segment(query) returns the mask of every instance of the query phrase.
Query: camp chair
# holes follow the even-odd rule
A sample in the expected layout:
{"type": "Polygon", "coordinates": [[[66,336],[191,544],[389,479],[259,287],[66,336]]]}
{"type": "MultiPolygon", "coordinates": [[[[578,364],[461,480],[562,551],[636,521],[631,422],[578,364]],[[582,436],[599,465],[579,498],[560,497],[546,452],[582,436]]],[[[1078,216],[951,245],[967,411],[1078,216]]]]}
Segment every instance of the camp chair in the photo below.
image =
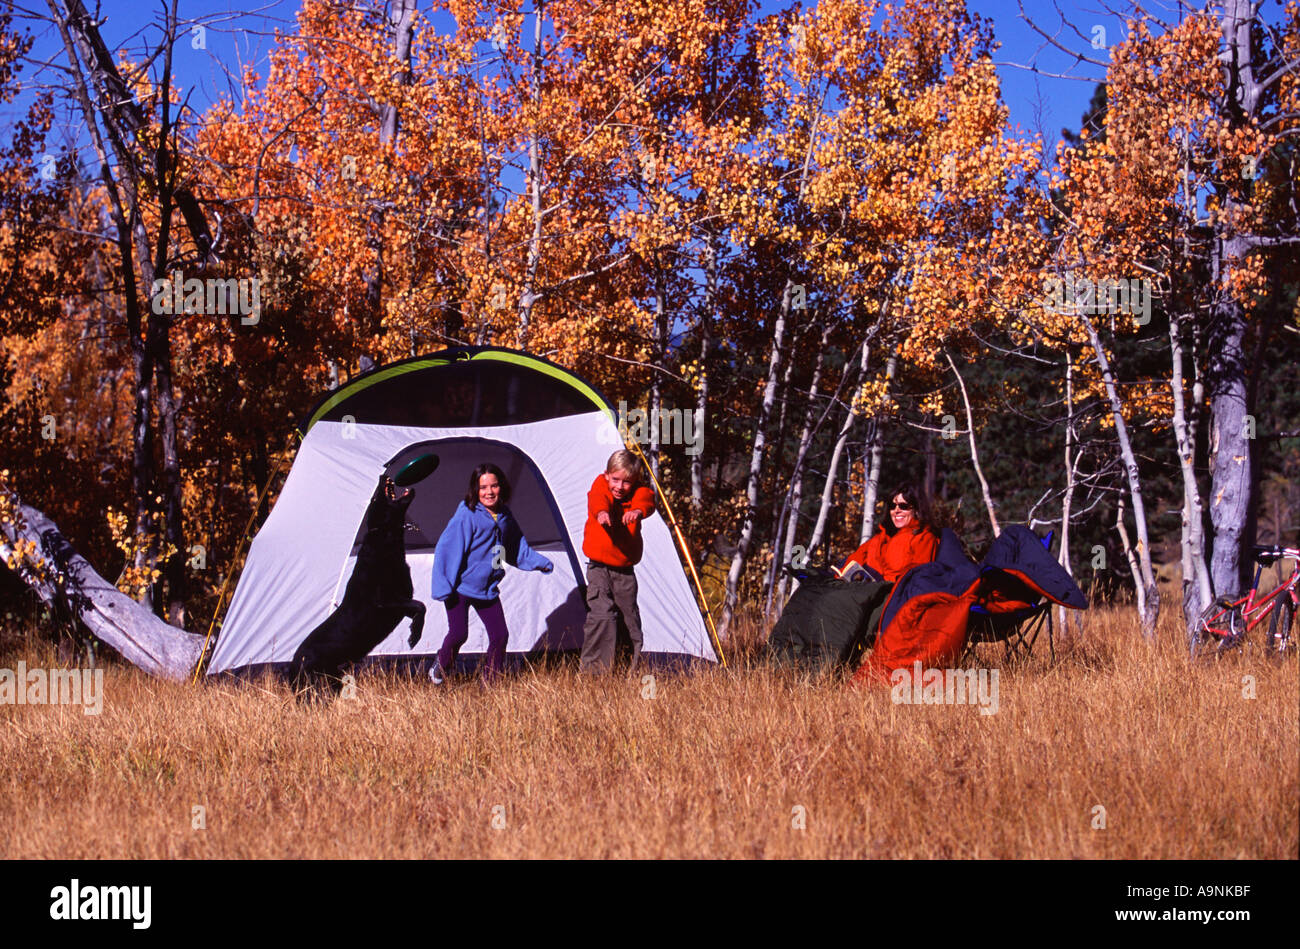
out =
{"type": "Polygon", "coordinates": [[[939,554],[934,562],[913,567],[897,582],[884,607],[875,648],[854,674],[854,681],[888,682],[896,671],[916,666],[935,667],[967,658],[977,641],[1004,641],[1009,655],[1027,655],[1045,622],[1051,639],[1050,608],[1056,604],[1075,609],[1087,609],[1087,599],[1072,578],[1050,554],[1045,540],[1023,525],[1009,525],[996,538],[980,564],[972,563],[962,551],[957,537],[949,528],[942,531],[939,554]]]}
{"type": "MultiPolygon", "coordinates": [[[[1052,612],[1053,602],[1017,577],[997,567],[983,566],[980,570],[980,580],[977,589],[979,601],[970,607],[967,643],[962,657],[963,663],[974,654],[976,644],[983,642],[1003,642],[1008,660],[1028,659],[1041,630],[1046,626],[1051,660],[1055,660],[1052,612]]],[[[1041,540],[1045,549],[1050,550],[1054,531],[1041,540]]]]}

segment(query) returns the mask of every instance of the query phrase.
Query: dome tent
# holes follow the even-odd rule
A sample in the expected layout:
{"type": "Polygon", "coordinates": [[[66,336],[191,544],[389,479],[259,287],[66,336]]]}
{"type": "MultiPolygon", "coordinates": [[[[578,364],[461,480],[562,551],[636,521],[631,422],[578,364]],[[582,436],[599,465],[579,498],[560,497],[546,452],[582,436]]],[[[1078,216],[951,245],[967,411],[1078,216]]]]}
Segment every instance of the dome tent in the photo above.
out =
{"type": "MultiPolygon", "coordinates": [[[[415,485],[415,498],[407,512],[406,553],[417,598],[429,607],[423,637],[413,650],[407,646],[409,623],[404,619],[367,659],[432,659],[447,633],[445,610],[429,598],[434,545],[463,495],[473,466],[489,460],[504,470],[514,489],[509,505],[531,545],[554,563],[550,574],[509,569],[500,587],[513,653],[580,648],[585,617],[585,560],[581,553],[588,488],[622,441],[611,404],[580,376],[544,359],[501,347],[465,347],[410,359],[368,371],[321,399],[301,426],[302,442],[273,511],[255,537],[207,670],[210,675],[287,664],[301,641],[337,607],[354,566],[365,511],[381,471],[393,475],[414,458],[432,450],[442,461],[435,473],[415,485]]],[[[645,659],[689,657],[718,661],[662,512],[644,522],[644,556],[637,568],[645,659]]],[[[486,630],[471,610],[469,639],[461,655],[486,652],[486,630]]]]}

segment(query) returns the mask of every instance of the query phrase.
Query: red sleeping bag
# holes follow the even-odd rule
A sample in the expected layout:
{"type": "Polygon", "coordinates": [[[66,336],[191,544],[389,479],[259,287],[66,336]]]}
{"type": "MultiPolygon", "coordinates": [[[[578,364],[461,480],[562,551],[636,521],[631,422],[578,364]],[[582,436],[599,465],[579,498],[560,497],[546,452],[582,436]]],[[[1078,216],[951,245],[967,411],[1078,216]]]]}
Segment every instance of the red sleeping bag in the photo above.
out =
{"type": "Polygon", "coordinates": [[[1024,526],[1013,525],[1005,529],[994,542],[981,565],[972,564],[961,551],[960,542],[951,530],[943,530],[937,561],[913,568],[898,581],[885,606],[875,648],[852,677],[855,683],[890,683],[891,674],[897,669],[910,669],[919,662],[922,668],[943,668],[959,659],[966,644],[971,606],[977,604],[996,614],[1033,606],[1043,597],[1061,605],[1081,610],[1088,602],[1071,577],[1051,556],[1038,536],[1024,526]],[[1006,585],[996,582],[1004,577],[1014,580],[1016,586],[1035,598],[1032,603],[1006,591],[1006,585]]]}

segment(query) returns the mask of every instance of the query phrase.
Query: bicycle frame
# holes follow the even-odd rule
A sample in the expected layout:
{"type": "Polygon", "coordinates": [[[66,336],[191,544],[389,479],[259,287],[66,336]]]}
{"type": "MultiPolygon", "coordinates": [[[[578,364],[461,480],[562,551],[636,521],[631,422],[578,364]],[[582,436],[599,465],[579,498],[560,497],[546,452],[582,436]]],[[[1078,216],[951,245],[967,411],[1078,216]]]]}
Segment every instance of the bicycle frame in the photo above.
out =
{"type": "Polygon", "coordinates": [[[1245,597],[1229,603],[1206,622],[1204,630],[1221,639],[1240,638],[1251,632],[1265,620],[1279,604],[1281,595],[1289,596],[1293,606],[1300,605],[1300,595],[1296,591],[1300,581],[1300,551],[1287,549],[1281,552],[1279,560],[1291,560],[1297,562],[1289,578],[1268,594],[1256,599],[1260,580],[1266,564],[1257,561],[1256,571],[1252,584],[1245,597]],[[1216,623],[1222,617],[1235,611],[1239,606],[1245,623],[1245,629],[1236,634],[1229,629],[1216,628],[1212,623],[1216,623]]]}

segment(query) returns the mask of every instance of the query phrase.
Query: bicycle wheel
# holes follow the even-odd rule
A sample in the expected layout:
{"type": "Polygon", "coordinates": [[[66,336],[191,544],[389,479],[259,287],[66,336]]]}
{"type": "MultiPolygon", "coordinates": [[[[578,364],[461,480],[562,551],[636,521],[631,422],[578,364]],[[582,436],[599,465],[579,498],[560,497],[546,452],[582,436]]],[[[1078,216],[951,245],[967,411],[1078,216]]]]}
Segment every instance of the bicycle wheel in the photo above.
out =
{"type": "Polygon", "coordinates": [[[1247,625],[1240,603],[1235,604],[1226,597],[1219,597],[1204,610],[1198,621],[1196,630],[1199,643],[1216,643],[1217,652],[1221,653],[1240,645],[1244,640],[1247,625]]]}
{"type": "Polygon", "coordinates": [[[1295,612],[1295,606],[1289,593],[1281,596],[1277,605],[1273,610],[1270,620],[1267,651],[1285,651],[1291,647],[1291,629],[1293,624],[1295,612]]]}

